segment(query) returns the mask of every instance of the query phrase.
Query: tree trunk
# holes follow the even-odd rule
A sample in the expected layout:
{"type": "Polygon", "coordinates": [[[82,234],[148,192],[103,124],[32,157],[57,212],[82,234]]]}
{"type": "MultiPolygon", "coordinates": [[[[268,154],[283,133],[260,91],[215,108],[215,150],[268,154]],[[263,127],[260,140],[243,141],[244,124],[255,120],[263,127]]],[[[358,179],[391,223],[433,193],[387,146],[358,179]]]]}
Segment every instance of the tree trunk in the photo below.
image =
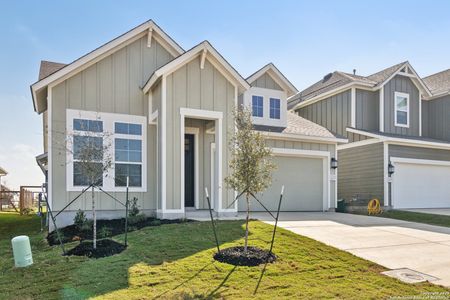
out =
{"type": "Polygon", "coordinates": [[[93,249],[96,249],[97,235],[96,237],[97,233],[96,218],[95,201],[94,188],[92,185],[92,206],[93,224],[93,249]]]}
{"type": "Polygon", "coordinates": [[[250,213],[249,208],[249,195],[250,194],[246,193],[246,201],[247,205],[246,216],[246,223],[244,248],[244,252],[247,253],[248,243],[249,224],[249,217],[250,213]]]}

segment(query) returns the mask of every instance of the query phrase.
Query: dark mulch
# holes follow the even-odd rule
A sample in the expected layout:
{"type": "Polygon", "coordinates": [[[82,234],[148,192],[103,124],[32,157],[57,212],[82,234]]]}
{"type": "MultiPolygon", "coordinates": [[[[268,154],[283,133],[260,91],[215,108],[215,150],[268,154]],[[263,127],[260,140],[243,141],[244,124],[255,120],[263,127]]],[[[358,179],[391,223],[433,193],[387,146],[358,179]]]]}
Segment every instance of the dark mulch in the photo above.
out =
{"type": "MultiPolygon", "coordinates": [[[[92,227],[86,230],[81,231],[74,225],[70,225],[59,229],[62,234],[62,239],[64,243],[81,240],[92,240],[93,236],[93,232],[92,227]]],[[[158,219],[151,217],[147,217],[141,221],[131,224],[129,220],[128,227],[128,233],[145,227],[154,226],[158,226],[166,224],[180,223],[187,222],[193,222],[193,220],[179,219],[170,220],[166,219],[158,219]]],[[[109,237],[114,236],[125,233],[125,217],[120,219],[104,220],[97,220],[97,233],[98,235],[102,227],[105,227],[109,229],[110,233],[109,237]]],[[[57,237],[56,231],[53,231],[47,235],[47,240],[50,245],[59,245],[59,241],[57,237]]]]}
{"type": "Polygon", "coordinates": [[[273,263],[276,259],[276,255],[266,250],[261,249],[257,247],[247,247],[247,253],[244,252],[244,246],[237,246],[224,249],[214,255],[214,259],[221,262],[226,263],[237,266],[255,266],[266,263],[273,263]]]}
{"type": "Polygon", "coordinates": [[[82,242],[74,248],[68,251],[66,254],[67,255],[86,256],[92,258],[100,258],[114,255],[120,253],[126,249],[126,246],[110,239],[103,239],[97,241],[97,248],[93,249],[93,241],[84,241],[82,242]]]}

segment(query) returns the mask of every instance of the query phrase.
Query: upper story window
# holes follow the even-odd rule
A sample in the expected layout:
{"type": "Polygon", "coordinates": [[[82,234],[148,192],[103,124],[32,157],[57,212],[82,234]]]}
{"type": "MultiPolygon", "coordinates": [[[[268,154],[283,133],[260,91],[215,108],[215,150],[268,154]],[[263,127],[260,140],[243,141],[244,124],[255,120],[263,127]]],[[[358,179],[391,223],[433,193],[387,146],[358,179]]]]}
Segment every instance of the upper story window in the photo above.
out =
{"type": "Polygon", "coordinates": [[[409,127],[409,123],[410,103],[409,94],[397,92],[394,93],[395,103],[395,126],[404,127],[409,127]]]}
{"type": "Polygon", "coordinates": [[[263,117],[263,105],[264,107],[263,101],[263,97],[261,96],[257,96],[253,95],[252,98],[252,116],[257,117],[263,117]]]}
{"type": "Polygon", "coordinates": [[[280,99],[274,98],[270,98],[270,118],[273,119],[280,119],[280,99]]]}

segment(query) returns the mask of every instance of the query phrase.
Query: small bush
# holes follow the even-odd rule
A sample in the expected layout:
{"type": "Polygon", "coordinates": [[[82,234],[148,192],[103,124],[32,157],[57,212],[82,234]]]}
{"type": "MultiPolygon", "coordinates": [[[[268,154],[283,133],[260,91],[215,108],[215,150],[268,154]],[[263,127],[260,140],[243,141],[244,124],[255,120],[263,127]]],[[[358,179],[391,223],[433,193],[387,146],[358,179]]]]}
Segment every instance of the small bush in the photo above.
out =
{"type": "Polygon", "coordinates": [[[109,227],[105,226],[103,226],[99,231],[97,235],[98,235],[99,238],[106,238],[111,236],[112,235],[112,231],[109,227]]]}
{"type": "Polygon", "coordinates": [[[140,215],[133,216],[128,218],[128,224],[132,225],[137,224],[142,222],[146,222],[144,221],[148,218],[143,214],[138,214],[140,215]]]}
{"type": "Polygon", "coordinates": [[[161,225],[161,221],[158,219],[156,219],[150,222],[150,226],[157,226],[161,225]]]}
{"type": "Polygon", "coordinates": [[[34,211],[33,209],[29,208],[24,208],[24,210],[23,208],[21,212],[22,214],[23,215],[29,215],[33,213],[34,211]]]}
{"type": "Polygon", "coordinates": [[[93,221],[91,220],[86,220],[82,226],[79,230],[83,232],[90,231],[92,230],[93,226],[93,221]]]}
{"type": "Polygon", "coordinates": [[[134,217],[138,215],[139,215],[139,210],[137,202],[138,202],[138,198],[134,197],[129,203],[130,208],[129,209],[128,216],[130,217],[134,217]]]}
{"type": "Polygon", "coordinates": [[[82,231],[84,227],[87,222],[87,219],[85,214],[84,211],[83,211],[79,209],[76,214],[74,218],[74,224],[79,231],[82,231]]]}

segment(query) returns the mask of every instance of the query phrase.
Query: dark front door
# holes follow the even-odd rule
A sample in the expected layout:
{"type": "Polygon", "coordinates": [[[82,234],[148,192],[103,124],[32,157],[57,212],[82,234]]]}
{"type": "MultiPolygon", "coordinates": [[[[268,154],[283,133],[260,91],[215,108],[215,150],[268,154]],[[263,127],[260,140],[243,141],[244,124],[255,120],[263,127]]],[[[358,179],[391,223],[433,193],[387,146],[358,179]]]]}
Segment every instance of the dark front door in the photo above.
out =
{"type": "Polygon", "coordinates": [[[185,150],[185,207],[194,207],[194,183],[195,185],[194,179],[195,175],[194,168],[195,163],[194,152],[194,134],[185,134],[185,146],[184,144],[185,150]]]}

